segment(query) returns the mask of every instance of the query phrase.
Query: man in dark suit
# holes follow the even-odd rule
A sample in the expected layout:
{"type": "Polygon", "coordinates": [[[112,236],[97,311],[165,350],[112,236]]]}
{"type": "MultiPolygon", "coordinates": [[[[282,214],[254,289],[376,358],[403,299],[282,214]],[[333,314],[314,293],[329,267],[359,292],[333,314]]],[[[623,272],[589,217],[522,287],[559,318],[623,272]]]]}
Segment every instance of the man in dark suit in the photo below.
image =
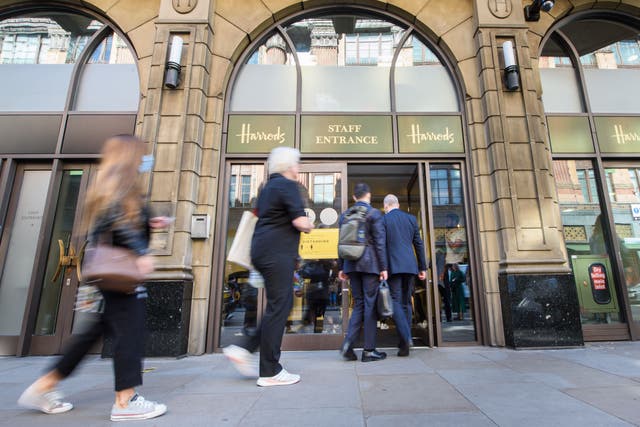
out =
{"type": "MultiPolygon", "coordinates": [[[[354,188],[354,194],[355,206],[362,206],[367,208],[365,228],[366,244],[364,252],[360,258],[355,261],[339,258],[339,271],[338,276],[341,281],[349,280],[354,304],[345,340],[341,349],[341,354],[345,360],[357,360],[357,356],[353,350],[353,344],[357,338],[362,327],[364,331],[364,349],[362,355],[362,362],[376,361],[386,359],[386,353],[375,350],[377,317],[376,302],[380,280],[387,280],[387,259],[383,215],[379,210],[370,206],[371,193],[368,185],[364,183],[357,183],[354,188]]],[[[342,213],[339,224],[343,224],[345,213],[342,213]]]]}
{"type": "Polygon", "coordinates": [[[394,194],[389,194],[383,199],[385,214],[383,218],[386,232],[386,242],[389,265],[389,277],[388,281],[392,296],[394,313],[393,317],[400,339],[398,357],[409,356],[409,349],[412,344],[411,335],[412,310],[411,303],[413,284],[416,274],[420,280],[426,279],[426,261],[424,253],[424,244],[419,231],[416,217],[400,210],[398,198],[394,194]]]}

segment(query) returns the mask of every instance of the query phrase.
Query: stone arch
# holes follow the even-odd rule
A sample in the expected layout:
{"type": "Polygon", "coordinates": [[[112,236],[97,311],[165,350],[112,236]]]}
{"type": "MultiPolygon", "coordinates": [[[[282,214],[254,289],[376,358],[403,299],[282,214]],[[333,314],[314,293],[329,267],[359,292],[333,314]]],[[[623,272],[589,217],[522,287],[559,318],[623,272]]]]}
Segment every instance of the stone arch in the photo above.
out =
{"type": "MultiPolygon", "coordinates": [[[[302,3],[293,0],[273,1],[246,0],[241,4],[228,0],[218,2],[213,19],[214,29],[225,34],[225,41],[232,40],[232,43],[223,44],[215,38],[213,45],[214,74],[224,75],[224,78],[218,78],[211,91],[214,96],[225,99],[234,68],[242,54],[251,43],[279,21],[298,12],[306,11],[310,13],[324,6],[347,7],[368,7],[376,11],[398,17],[414,25],[418,32],[432,41],[434,45],[440,49],[447,59],[447,65],[453,74],[453,79],[463,96],[467,97],[466,82],[475,76],[475,48],[472,43],[460,43],[462,39],[472,33],[473,17],[473,0],[456,0],[455,5],[423,0],[412,2],[403,9],[386,1],[368,0],[356,2],[348,1],[341,4],[328,0],[306,1],[302,3]],[[441,20],[443,16],[447,17],[446,21],[441,20]]],[[[219,110],[217,118],[221,120],[223,111],[219,110]]]]}

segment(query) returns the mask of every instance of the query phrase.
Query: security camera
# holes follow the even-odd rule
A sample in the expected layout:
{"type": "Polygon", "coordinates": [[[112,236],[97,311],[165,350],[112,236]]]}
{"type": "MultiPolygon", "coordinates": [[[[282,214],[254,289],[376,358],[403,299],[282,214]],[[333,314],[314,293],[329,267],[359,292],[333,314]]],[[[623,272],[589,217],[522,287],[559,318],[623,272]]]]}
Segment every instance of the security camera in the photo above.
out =
{"type": "Polygon", "coordinates": [[[548,12],[552,9],[555,3],[555,1],[553,0],[544,0],[543,2],[542,0],[541,10],[548,12]]]}
{"type": "Polygon", "coordinates": [[[555,4],[555,0],[535,0],[529,5],[524,7],[525,19],[527,21],[538,21],[540,18],[540,10],[548,12],[552,9],[555,4]]]}

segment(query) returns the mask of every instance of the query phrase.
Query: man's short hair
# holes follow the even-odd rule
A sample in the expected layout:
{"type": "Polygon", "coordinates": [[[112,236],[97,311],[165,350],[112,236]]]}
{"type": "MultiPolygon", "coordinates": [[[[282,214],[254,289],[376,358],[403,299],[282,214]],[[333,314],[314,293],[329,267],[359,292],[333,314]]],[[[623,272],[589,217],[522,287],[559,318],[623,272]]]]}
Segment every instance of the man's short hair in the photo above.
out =
{"type": "Polygon", "coordinates": [[[399,202],[398,197],[392,194],[389,194],[384,198],[383,203],[386,206],[398,206],[399,204],[399,202]]]}
{"type": "Polygon", "coordinates": [[[362,183],[357,183],[354,188],[354,195],[356,199],[360,199],[362,198],[367,194],[371,192],[370,187],[365,183],[360,182],[362,183]]]}

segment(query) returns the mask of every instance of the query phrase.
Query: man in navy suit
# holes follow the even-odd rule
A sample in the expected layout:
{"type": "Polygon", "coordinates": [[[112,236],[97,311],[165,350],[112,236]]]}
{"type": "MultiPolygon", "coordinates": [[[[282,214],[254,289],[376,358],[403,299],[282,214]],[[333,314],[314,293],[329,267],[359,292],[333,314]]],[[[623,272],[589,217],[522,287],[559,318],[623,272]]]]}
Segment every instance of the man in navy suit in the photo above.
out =
{"type": "MultiPolygon", "coordinates": [[[[349,280],[354,304],[346,336],[340,352],[345,360],[357,360],[357,356],[353,350],[353,344],[357,338],[362,327],[364,331],[364,349],[362,353],[362,361],[366,362],[382,360],[386,357],[386,353],[375,350],[377,317],[376,302],[379,286],[379,280],[387,280],[387,259],[383,215],[379,210],[370,206],[371,194],[369,186],[365,183],[357,183],[354,188],[354,194],[355,206],[362,206],[367,208],[365,231],[367,243],[363,255],[355,261],[339,258],[339,271],[338,276],[341,281],[349,280]]],[[[345,213],[342,213],[339,224],[343,224],[345,213]]]]}
{"type": "Polygon", "coordinates": [[[386,232],[386,242],[389,265],[389,277],[388,281],[393,301],[393,317],[400,339],[398,357],[409,356],[409,349],[412,344],[411,333],[412,312],[411,299],[415,274],[421,280],[426,279],[426,261],[424,251],[424,244],[419,231],[416,217],[400,210],[398,198],[394,194],[389,194],[383,199],[385,214],[383,218],[386,232]]]}

